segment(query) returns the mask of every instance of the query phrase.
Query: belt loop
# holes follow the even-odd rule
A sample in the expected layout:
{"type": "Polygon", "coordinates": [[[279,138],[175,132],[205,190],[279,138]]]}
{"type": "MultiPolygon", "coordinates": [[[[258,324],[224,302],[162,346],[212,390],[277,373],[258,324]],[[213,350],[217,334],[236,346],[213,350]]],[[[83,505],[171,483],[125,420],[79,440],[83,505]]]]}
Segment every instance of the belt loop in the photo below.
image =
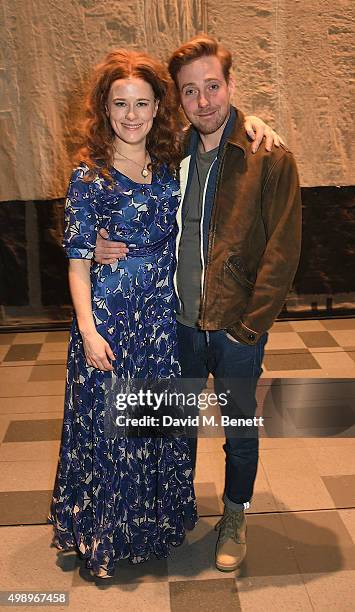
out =
{"type": "Polygon", "coordinates": [[[209,346],[210,341],[209,332],[210,331],[206,331],[206,337],[207,345],[209,346]]]}

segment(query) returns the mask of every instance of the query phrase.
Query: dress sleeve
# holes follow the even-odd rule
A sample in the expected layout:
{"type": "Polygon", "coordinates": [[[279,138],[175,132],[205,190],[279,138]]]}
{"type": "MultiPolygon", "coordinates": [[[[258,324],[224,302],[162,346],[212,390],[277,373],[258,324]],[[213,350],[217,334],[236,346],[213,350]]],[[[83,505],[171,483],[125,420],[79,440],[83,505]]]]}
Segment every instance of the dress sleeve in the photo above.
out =
{"type": "Polygon", "coordinates": [[[93,195],[92,182],[84,182],[85,168],[78,168],[73,171],[70,181],[66,198],[64,214],[64,233],[62,245],[68,258],[79,259],[92,259],[94,255],[94,250],[96,243],[96,236],[98,229],[98,216],[93,195]]]}

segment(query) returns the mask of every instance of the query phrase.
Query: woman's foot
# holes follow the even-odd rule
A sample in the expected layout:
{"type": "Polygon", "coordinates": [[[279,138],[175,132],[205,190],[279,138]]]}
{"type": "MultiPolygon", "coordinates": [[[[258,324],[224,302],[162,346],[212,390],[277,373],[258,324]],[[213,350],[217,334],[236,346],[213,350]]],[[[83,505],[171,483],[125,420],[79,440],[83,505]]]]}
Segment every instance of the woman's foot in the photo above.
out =
{"type": "Polygon", "coordinates": [[[90,568],[90,573],[92,577],[103,579],[108,579],[113,577],[105,570],[101,568],[100,569],[98,574],[96,573],[91,569],[90,568]]]}

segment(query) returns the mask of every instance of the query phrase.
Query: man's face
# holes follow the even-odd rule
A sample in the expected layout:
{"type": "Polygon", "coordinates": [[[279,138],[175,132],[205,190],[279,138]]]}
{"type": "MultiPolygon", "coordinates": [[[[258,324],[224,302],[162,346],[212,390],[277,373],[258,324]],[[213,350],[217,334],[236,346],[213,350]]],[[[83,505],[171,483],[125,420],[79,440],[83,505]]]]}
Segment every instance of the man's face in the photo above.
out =
{"type": "Polygon", "coordinates": [[[211,134],[215,132],[222,126],[229,114],[231,96],[234,89],[234,81],[230,78],[228,84],[224,77],[220,60],[215,56],[206,56],[193,61],[181,68],[177,75],[177,79],[181,102],[184,111],[188,119],[195,128],[202,134],[211,134]]]}

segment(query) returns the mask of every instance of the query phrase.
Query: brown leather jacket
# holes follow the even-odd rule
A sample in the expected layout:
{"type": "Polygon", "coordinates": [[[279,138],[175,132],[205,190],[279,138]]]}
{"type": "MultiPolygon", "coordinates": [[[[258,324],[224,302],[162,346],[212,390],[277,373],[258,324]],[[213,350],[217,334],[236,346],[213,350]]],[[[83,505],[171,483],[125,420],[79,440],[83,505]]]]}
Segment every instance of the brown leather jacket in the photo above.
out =
{"type": "MultiPolygon", "coordinates": [[[[286,147],[274,148],[269,153],[262,146],[255,155],[251,151],[251,143],[245,131],[243,113],[232,108],[234,115],[230,120],[229,134],[221,142],[214,176],[208,177],[213,184],[207,185],[206,194],[212,193],[208,213],[208,201],[203,213],[207,216],[207,227],[204,254],[202,249],[203,268],[201,305],[199,324],[202,330],[214,330],[225,329],[237,340],[247,344],[255,344],[263,333],[269,329],[282,308],[287,294],[290,289],[298,266],[301,241],[301,202],[298,175],[294,157],[286,147]]],[[[187,181],[189,163],[194,155],[194,145],[190,146],[191,156],[186,157],[182,164],[181,186],[183,197],[187,181]]],[[[201,227],[206,224],[206,219],[202,219],[201,227]]],[[[180,232],[177,241],[177,253],[180,232]]]]}

